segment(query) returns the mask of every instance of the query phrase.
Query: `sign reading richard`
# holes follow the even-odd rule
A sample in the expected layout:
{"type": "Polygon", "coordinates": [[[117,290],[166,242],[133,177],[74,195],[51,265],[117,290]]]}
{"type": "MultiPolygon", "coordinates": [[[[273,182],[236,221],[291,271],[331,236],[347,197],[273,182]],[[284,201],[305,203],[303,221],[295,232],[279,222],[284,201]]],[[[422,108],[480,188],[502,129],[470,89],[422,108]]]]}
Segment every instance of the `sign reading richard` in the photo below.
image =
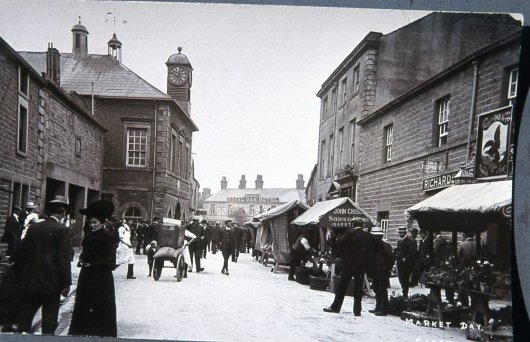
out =
{"type": "Polygon", "coordinates": [[[320,221],[320,226],[324,227],[335,228],[348,228],[353,227],[353,222],[358,223],[370,223],[370,220],[359,210],[351,206],[349,202],[339,207],[334,209],[326,215],[323,216],[320,221]]]}
{"type": "Polygon", "coordinates": [[[423,179],[422,183],[423,185],[423,191],[429,191],[447,187],[452,185],[453,176],[456,175],[457,171],[449,173],[435,176],[429,178],[423,179]]]}

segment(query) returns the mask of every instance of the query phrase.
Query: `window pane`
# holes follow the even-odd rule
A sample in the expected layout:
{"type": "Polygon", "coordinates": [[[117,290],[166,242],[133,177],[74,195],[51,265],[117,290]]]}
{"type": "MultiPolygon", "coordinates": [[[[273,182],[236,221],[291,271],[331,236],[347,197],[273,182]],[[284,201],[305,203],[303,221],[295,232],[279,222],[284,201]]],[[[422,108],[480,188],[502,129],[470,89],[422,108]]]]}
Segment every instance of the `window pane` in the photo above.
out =
{"type": "Polygon", "coordinates": [[[27,116],[27,110],[24,106],[20,105],[19,108],[19,118],[18,145],[18,150],[21,152],[26,153],[27,147],[27,127],[28,123],[27,116]]]}

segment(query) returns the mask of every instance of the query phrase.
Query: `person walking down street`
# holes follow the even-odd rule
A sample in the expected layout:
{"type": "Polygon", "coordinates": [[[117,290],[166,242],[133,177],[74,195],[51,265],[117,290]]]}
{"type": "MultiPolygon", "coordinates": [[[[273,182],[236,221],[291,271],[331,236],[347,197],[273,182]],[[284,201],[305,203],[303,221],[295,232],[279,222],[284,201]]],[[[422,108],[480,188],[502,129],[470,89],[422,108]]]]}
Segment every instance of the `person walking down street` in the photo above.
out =
{"type": "Polygon", "coordinates": [[[241,229],[238,225],[238,224],[231,223],[234,236],[234,241],[232,257],[232,262],[236,262],[237,263],[240,251],[241,245],[242,233],[241,229]]]}
{"type": "Polygon", "coordinates": [[[151,276],[154,263],[154,256],[158,250],[159,249],[156,241],[153,240],[147,248],[146,254],[147,256],[148,267],[149,271],[148,276],[149,278],[151,276]]]}
{"type": "Polygon", "coordinates": [[[68,335],[86,336],[117,337],[117,324],[114,280],[112,272],[116,263],[116,238],[109,230],[104,227],[114,210],[112,202],[101,200],[92,203],[86,208],[78,210],[82,214],[88,217],[84,229],[85,233],[82,243],[82,249],[77,266],[81,268],[79,275],[72,318],[68,335]]]}
{"type": "Polygon", "coordinates": [[[219,245],[221,240],[222,229],[218,220],[212,228],[211,239],[211,246],[212,254],[216,254],[218,249],[219,249],[219,245]]]}
{"type": "Polygon", "coordinates": [[[193,262],[195,262],[196,272],[201,272],[205,269],[201,267],[200,261],[202,254],[203,247],[202,243],[204,238],[202,228],[199,224],[199,218],[193,218],[191,223],[187,225],[186,229],[197,237],[197,238],[190,242],[188,246],[191,260],[191,266],[188,272],[192,272],[193,262]]]}
{"type": "Polygon", "coordinates": [[[295,280],[294,276],[297,267],[304,263],[310,257],[316,265],[314,261],[314,257],[316,254],[316,250],[311,247],[309,241],[307,237],[308,233],[304,230],[291,247],[290,252],[291,259],[288,280],[293,281],[295,280]]]}
{"type": "Polygon", "coordinates": [[[145,225],[145,221],[142,221],[138,222],[136,233],[137,241],[135,253],[137,255],[141,255],[141,250],[143,246],[144,241],[145,225]]]}
{"type": "Polygon", "coordinates": [[[336,239],[335,244],[336,253],[342,259],[342,270],[337,287],[334,300],[330,307],[322,309],[326,312],[332,312],[336,313],[340,312],[348,286],[352,277],[354,281],[353,300],[354,298],[353,309],[354,316],[361,316],[364,274],[373,272],[375,261],[375,256],[383,247],[382,241],[363,229],[361,226],[357,225],[353,228],[349,228],[346,232],[336,239]]]}
{"type": "Polygon", "coordinates": [[[134,254],[131,241],[131,228],[124,221],[118,228],[119,239],[119,243],[116,252],[117,253],[116,260],[116,265],[127,264],[128,267],[127,272],[126,279],[136,279],[134,272],[134,267],[135,261],[134,254]]]}
{"type": "Polygon", "coordinates": [[[15,259],[16,251],[20,243],[22,230],[21,228],[21,224],[19,220],[22,210],[23,209],[17,206],[13,206],[11,215],[7,218],[5,224],[4,233],[0,241],[8,244],[8,248],[6,253],[10,258],[10,262],[13,262],[14,257],[15,259]]]}
{"type": "Polygon", "coordinates": [[[211,238],[210,232],[211,234],[210,228],[206,220],[202,220],[200,226],[201,224],[204,239],[202,241],[202,249],[203,249],[202,253],[202,257],[206,260],[207,252],[209,249],[209,245],[211,238]]]}
{"type": "Polygon", "coordinates": [[[417,256],[417,245],[416,238],[418,231],[416,228],[412,228],[410,236],[407,233],[406,227],[404,226],[398,228],[401,239],[397,244],[397,261],[396,263],[399,281],[402,288],[402,294],[404,298],[408,298],[408,294],[410,285],[410,278],[413,271],[417,256]]]}
{"type": "Polygon", "coordinates": [[[374,309],[368,311],[378,316],[386,316],[388,311],[388,289],[390,286],[390,273],[395,261],[395,256],[391,245],[383,239],[384,234],[381,227],[377,226],[372,229],[372,234],[380,239],[383,243],[383,247],[375,256],[375,264],[372,276],[374,292],[375,292],[376,304],[374,309]]]}
{"type": "Polygon", "coordinates": [[[65,297],[69,294],[71,282],[71,263],[70,258],[72,249],[71,242],[71,237],[66,227],[60,223],[70,208],[69,204],[63,196],[55,196],[55,198],[47,203],[47,208],[49,217],[45,220],[30,226],[16,256],[15,265],[15,271],[21,287],[25,293],[21,304],[18,331],[27,333],[31,332],[32,321],[38,309],[42,307],[42,334],[53,335],[58,325],[58,318],[61,295],[65,297]]]}
{"type": "Polygon", "coordinates": [[[221,273],[228,276],[229,274],[228,267],[228,263],[229,259],[234,252],[235,238],[234,230],[233,230],[231,220],[227,220],[225,223],[225,227],[221,229],[221,234],[220,247],[223,257],[223,267],[221,273]]]}

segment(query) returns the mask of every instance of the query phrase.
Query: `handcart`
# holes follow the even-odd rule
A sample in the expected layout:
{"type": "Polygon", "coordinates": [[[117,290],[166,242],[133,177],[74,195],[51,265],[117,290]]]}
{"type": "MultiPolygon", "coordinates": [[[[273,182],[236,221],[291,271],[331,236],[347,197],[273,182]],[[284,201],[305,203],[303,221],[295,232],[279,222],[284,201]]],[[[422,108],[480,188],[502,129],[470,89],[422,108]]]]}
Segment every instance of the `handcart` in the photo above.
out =
{"type": "Polygon", "coordinates": [[[181,221],[164,217],[160,226],[158,244],[161,246],[154,256],[153,275],[153,280],[158,281],[160,278],[163,268],[176,268],[176,274],[177,282],[181,281],[185,273],[185,262],[182,253],[185,247],[184,242],[184,236],[185,228],[181,225],[181,221]],[[166,261],[170,262],[172,266],[166,266],[166,261]]]}

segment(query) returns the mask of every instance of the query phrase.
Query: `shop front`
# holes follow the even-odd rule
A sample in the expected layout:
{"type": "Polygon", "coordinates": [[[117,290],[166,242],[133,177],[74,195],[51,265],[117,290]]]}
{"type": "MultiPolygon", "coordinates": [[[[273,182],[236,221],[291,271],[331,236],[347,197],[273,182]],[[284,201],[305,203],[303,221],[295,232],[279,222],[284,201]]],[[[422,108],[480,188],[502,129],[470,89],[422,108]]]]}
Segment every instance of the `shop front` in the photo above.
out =
{"type": "Polygon", "coordinates": [[[426,274],[426,286],[430,288],[429,305],[425,314],[430,317],[434,314],[440,326],[443,326],[446,304],[440,292],[445,290],[447,300],[451,303],[448,293],[458,294],[458,304],[453,304],[453,313],[456,306],[463,312],[469,312],[469,316],[461,315],[462,324],[480,326],[483,334],[493,335],[501,331],[511,331],[510,322],[503,321],[503,329],[499,328],[499,323],[490,307],[490,303],[494,302],[497,308],[505,309],[511,305],[511,261],[512,180],[502,180],[493,182],[483,182],[471,184],[454,185],[405,210],[405,216],[410,226],[415,220],[422,231],[428,232],[428,252],[433,253],[434,233],[442,235],[450,235],[452,255],[443,262],[432,266],[426,274]],[[472,244],[473,257],[465,258],[461,248],[466,240],[472,244]],[[459,243],[459,233],[468,238],[459,243]]]}

